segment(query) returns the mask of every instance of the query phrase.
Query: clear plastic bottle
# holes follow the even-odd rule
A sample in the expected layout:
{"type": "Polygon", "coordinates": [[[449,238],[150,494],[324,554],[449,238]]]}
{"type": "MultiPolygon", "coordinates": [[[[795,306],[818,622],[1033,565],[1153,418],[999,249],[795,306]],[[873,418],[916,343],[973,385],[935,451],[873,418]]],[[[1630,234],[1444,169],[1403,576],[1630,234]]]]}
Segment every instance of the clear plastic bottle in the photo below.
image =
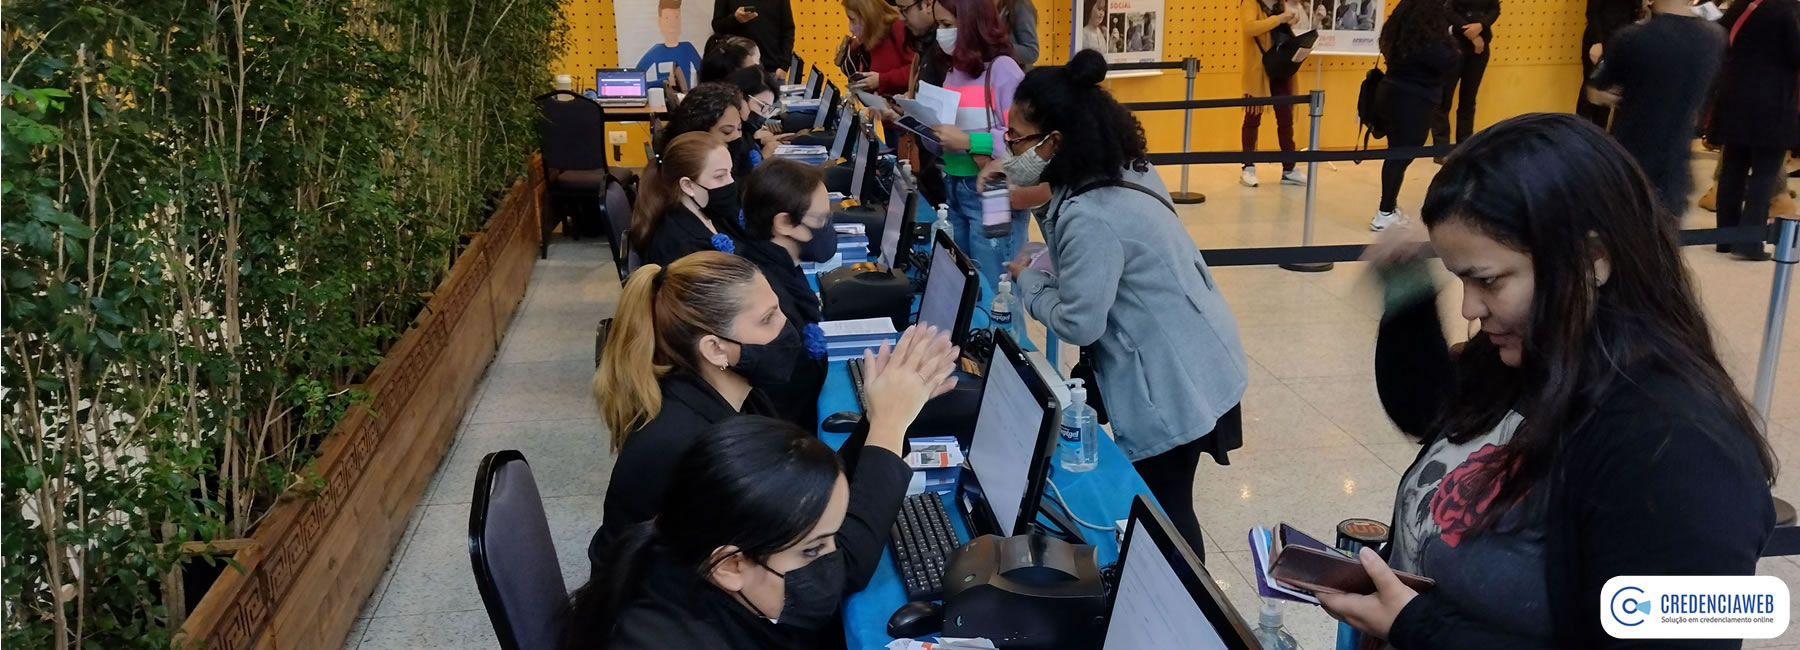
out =
{"type": "Polygon", "coordinates": [[[1087,393],[1082,379],[1071,379],[1066,382],[1070,395],[1070,402],[1063,410],[1063,417],[1060,429],[1060,462],[1063,469],[1073,472],[1086,472],[1097,467],[1097,428],[1095,411],[1087,403],[1087,393]]]}
{"type": "Polygon", "coordinates": [[[993,330],[1005,330],[1017,340],[1018,336],[1015,327],[1014,308],[1016,301],[1012,291],[1011,275],[1002,273],[999,278],[996,290],[996,294],[990,306],[990,324],[993,330]]]}
{"type": "Polygon", "coordinates": [[[1265,598],[1260,609],[1257,627],[1253,631],[1254,636],[1264,650],[1299,650],[1300,646],[1293,636],[1284,627],[1282,611],[1276,601],[1265,598]]]}
{"type": "Polygon", "coordinates": [[[937,207],[936,218],[930,227],[932,231],[930,245],[935,246],[937,239],[937,233],[942,232],[950,236],[954,241],[954,232],[948,217],[949,212],[947,204],[941,204],[937,207]]]}

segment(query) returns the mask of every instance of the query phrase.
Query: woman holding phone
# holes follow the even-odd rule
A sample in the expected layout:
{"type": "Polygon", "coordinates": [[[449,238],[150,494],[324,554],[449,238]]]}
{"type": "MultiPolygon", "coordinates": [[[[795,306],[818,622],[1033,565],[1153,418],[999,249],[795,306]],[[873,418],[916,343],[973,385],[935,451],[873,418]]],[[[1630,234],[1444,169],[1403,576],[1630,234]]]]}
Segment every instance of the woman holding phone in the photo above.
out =
{"type": "Polygon", "coordinates": [[[1608,580],[1621,575],[1752,575],[1775,520],[1771,494],[1776,462],[1741,394],[1723,367],[1676,243],[1675,223],[1658,217],[1655,194],[1626,151],[1593,124],[1568,114],[1531,114],[1480,131],[1451,154],[1430,185],[1421,213],[1430,243],[1383,241],[1366,254],[1383,279],[1386,310],[1377,339],[1375,370],[1379,399],[1400,430],[1424,442],[1397,493],[1387,559],[1365,549],[1359,558],[1378,589],[1373,595],[1319,595],[1330,614],[1401,649],[1465,648],[1639,647],[1640,641],[1611,638],[1596,615],[1595,598],[1608,580]],[[1461,315],[1481,328],[1458,353],[1447,347],[1438,318],[1436,288],[1424,257],[1429,249],[1462,284],[1461,315]],[[1394,568],[1434,579],[1436,587],[1421,594],[1397,581],[1394,568]]]}
{"type": "Polygon", "coordinates": [[[992,290],[997,285],[999,273],[1028,237],[1028,213],[1015,209],[993,213],[983,210],[983,184],[977,179],[1001,154],[1006,121],[1015,90],[1024,73],[1012,56],[1012,42],[992,0],[936,0],[932,6],[936,39],[948,66],[943,88],[959,93],[962,98],[953,123],[934,126],[935,135],[942,144],[949,219],[957,246],[983,269],[982,277],[992,290]]]}
{"type": "Polygon", "coordinates": [[[885,96],[902,94],[908,90],[909,74],[913,60],[913,51],[906,46],[907,28],[898,9],[883,0],[841,0],[854,41],[848,41],[841,47],[837,59],[844,60],[848,47],[861,51],[860,60],[867,61],[867,68],[852,75],[849,84],[850,88],[885,96]]]}

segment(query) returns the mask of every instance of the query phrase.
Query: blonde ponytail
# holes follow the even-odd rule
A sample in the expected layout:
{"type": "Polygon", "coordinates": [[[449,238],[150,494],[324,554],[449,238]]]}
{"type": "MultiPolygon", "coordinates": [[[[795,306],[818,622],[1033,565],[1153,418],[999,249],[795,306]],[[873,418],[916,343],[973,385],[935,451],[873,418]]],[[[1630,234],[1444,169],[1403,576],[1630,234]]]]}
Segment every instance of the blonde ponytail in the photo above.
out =
{"type": "Polygon", "coordinates": [[[670,369],[655,363],[656,337],[653,312],[657,277],[664,268],[655,264],[645,264],[631,274],[623,290],[605,346],[602,363],[595,373],[592,388],[604,421],[609,429],[612,450],[617,452],[630,432],[645,424],[660,411],[662,397],[658,379],[670,369]]]}
{"type": "Polygon", "coordinates": [[[653,420],[660,412],[663,399],[658,380],[677,368],[700,376],[697,343],[706,334],[730,336],[735,319],[743,309],[749,283],[760,275],[754,264],[741,257],[715,251],[702,251],[685,256],[665,267],[648,263],[632,273],[626,282],[592,387],[602,418],[609,429],[612,449],[616,452],[630,434],[653,420]]]}

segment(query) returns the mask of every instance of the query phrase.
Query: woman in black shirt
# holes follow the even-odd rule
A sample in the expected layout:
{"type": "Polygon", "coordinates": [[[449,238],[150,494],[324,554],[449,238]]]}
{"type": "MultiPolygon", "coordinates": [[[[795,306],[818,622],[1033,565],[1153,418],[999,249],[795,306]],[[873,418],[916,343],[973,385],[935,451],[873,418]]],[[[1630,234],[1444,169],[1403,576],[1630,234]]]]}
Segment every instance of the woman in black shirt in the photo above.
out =
{"type": "MultiPolygon", "coordinates": [[[[1379,46],[1388,63],[1388,70],[1377,90],[1376,108],[1387,126],[1389,147],[1415,147],[1423,145],[1437,113],[1446,76],[1457,62],[1458,53],[1450,29],[1451,13],[1441,0],[1402,0],[1384,24],[1379,39],[1379,46]]],[[[1381,173],[1381,194],[1377,213],[1370,222],[1370,229],[1379,232],[1403,222],[1406,215],[1397,207],[1397,198],[1407,169],[1413,159],[1395,159],[1383,161],[1381,173]]]]}
{"type": "MultiPolygon", "coordinates": [[[[1653,190],[1619,145],[1591,123],[1568,114],[1533,114],[1498,123],[1460,146],[1433,180],[1421,211],[1431,242],[1378,244],[1367,257],[1383,272],[1387,307],[1376,348],[1377,388],[1383,404],[1400,429],[1425,444],[1400,481],[1386,563],[1371,551],[1360,558],[1380,589],[1373,595],[1320,595],[1327,612],[1402,649],[1639,647],[1642,641],[1613,639],[1602,629],[1595,605],[1607,580],[1622,575],[1751,575],[1773,525],[1773,455],[1719,358],[1678,249],[1673,222],[1658,218],[1653,190]],[[1462,315],[1481,329],[1453,358],[1437,321],[1435,288],[1421,255],[1429,248],[1463,284],[1462,315]],[[1395,580],[1388,566],[1436,579],[1435,589],[1419,595],[1395,580]]],[[[1736,647],[1736,640],[1658,642],[1657,647],[1736,647]]]]}
{"type": "Polygon", "coordinates": [[[691,253],[708,250],[732,251],[730,234],[735,233],[739,202],[738,189],[732,177],[732,161],[725,142],[709,132],[692,132],[675,137],[664,150],[658,164],[647,167],[642,178],[627,237],[629,245],[643,264],[668,265],[691,253]]]}
{"type": "MultiPolygon", "coordinates": [[[[1784,177],[1783,165],[1788,151],[1800,146],[1800,3],[1795,0],[1737,0],[1719,21],[1727,29],[1728,49],[1719,77],[1708,140],[1721,146],[1717,200],[1717,227],[1762,226],[1768,218],[1770,203],[1784,177]]],[[[1766,260],[1769,256],[1760,243],[1735,244],[1730,252],[1743,259],[1766,260]]]]}
{"type": "MultiPolygon", "coordinates": [[[[646,265],[628,277],[593,388],[617,458],[604,504],[603,522],[590,547],[590,558],[596,558],[625,527],[651,518],[675,475],[672,468],[702,429],[739,414],[774,415],[778,413],[761,388],[784,385],[803,344],[789,325],[773,289],[754,264],[744,258],[717,252],[698,252],[665,267],[646,265]]],[[[843,445],[848,466],[855,467],[858,455],[870,447],[900,449],[901,442],[887,439],[893,428],[903,432],[919,409],[908,401],[916,392],[948,387],[947,380],[956,352],[946,336],[929,327],[908,329],[893,355],[907,362],[900,372],[881,379],[870,369],[868,424],[843,445]],[[930,382],[918,390],[909,382],[930,382]]]]}
{"type": "Polygon", "coordinates": [[[822,442],[784,422],[753,416],[737,416],[704,431],[673,468],[680,477],[661,501],[655,520],[635,524],[607,554],[592,580],[574,595],[574,614],[564,632],[563,649],[607,648],[617,650],[685,648],[790,650],[843,645],[836,609],[846,594],[861,588],[869,577],[853,575],[853,566],[876,567],[912,471],[895,453],[904,429],[890,432],[891,441],[854,476],[848,476],[831,450],[822,442]]]}
{"type": "Polygon", "coordinates": [[[790,327],[797,331],[802,342],[787,383],[766,389],[781,416],[810,431],[818,426],[817,402],[826,374],[826,350],[824,336],[819,324],[823,320],[820,303],[798,264],[805,262],[826,262],[837,253],[837,238],[822,169],[792,160],[772,159],[759,166],[746,181],[743,232],[736,252],[755,263],[775,290],[790,327]]]}

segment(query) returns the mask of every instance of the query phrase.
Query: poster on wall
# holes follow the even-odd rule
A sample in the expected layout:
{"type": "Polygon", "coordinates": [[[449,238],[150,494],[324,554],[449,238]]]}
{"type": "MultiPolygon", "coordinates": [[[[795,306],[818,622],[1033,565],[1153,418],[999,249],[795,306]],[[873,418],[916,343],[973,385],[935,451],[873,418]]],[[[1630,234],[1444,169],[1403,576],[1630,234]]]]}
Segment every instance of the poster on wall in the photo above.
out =
{"type": "Polygon", "coordinates": [[[711,34],[712,1],[708,0],[655,0],[655,13],[644,11],[651,2],[641,0],[634,2],[614,2],[620,66],[655,71],[651,87],[659,87],[678,66],[690,84],[696,79],[701,58],[699,48],[711,34]]]}
{"type": "Polygon", "coordinates": [[[1164,26],[1165,13],[1163,0],[1074,0],[1073,13],[1077,17],[1071,51],[1094,49],[1104,54],[1109,63],[1161,61],[1163,56],[1164,26]]]}
{"type": "Polygon", "coordinates": [[[1295,34],[1302,34],[1311,29],[1318,29],[1319,37],[1312,51],[1313,55],[1379,56],[1378,37],[1383,18],[1384,4],[1381,0],[1286,0],[1286,5],[1298,11],[1301,17],[1294,27],[1295,34]]]}

